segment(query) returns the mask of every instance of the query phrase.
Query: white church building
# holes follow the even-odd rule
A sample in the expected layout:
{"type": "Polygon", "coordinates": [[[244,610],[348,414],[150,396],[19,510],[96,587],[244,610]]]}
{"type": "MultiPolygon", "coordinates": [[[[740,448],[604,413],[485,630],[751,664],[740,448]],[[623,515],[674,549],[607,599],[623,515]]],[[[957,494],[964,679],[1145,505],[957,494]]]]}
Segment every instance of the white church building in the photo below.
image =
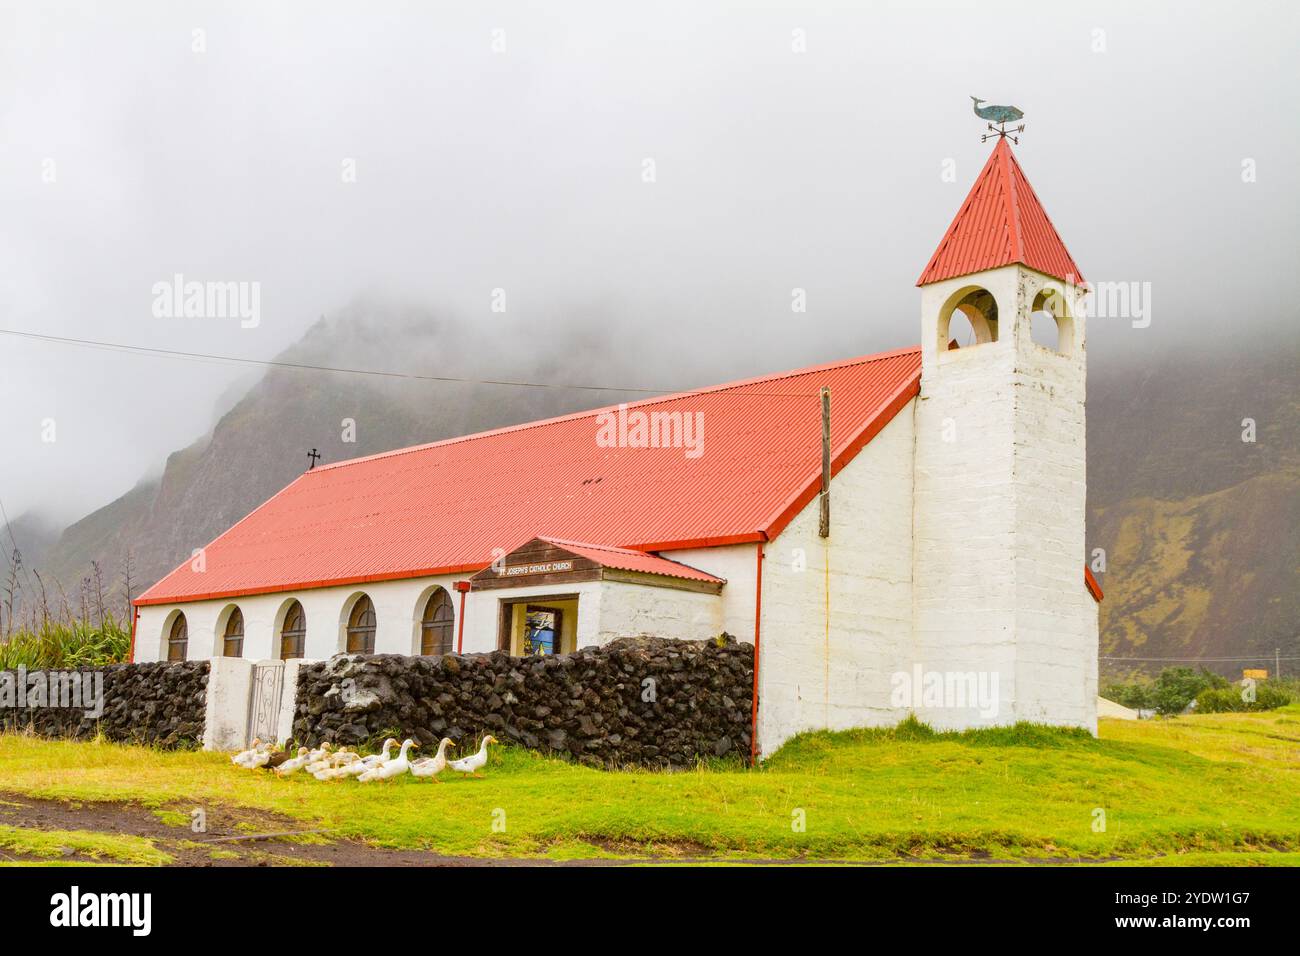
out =
{"type": "Polygon", "coordinates": [[[562,653],[628,636],[704,639],[726,632],[755,647],[757,746],[766,755],[798,731],[891,725],[912,714],[941,729],[1030,721],[1096,729],[1099,587],[1085,568],[1085,337],[1082,278],[1005,140],[1001,138],[920,278],[920,345],[324,465],[306,472],[136,599],[133,660],[322,659],[340,653],[562,653]],[[1034,342],[1030,323],[1048,314],[1055,345],[1034,342]]]}

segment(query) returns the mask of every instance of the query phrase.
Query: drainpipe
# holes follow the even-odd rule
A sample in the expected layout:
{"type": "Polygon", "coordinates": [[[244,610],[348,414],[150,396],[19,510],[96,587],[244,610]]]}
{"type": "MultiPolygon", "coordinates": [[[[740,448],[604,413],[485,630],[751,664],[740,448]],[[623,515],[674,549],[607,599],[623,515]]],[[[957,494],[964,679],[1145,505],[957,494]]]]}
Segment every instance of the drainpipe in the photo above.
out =
{"type": "Polygon", "coordinates": [[[134,652],[136,640],[136,636],[139,614],[139,607],[132,603],[133,616],[131,628],[130,645],[128,663],[134,663],[134,652]]]}
{"type": "Polygon", "coordinates": [[[756,551],[756,583],[755,606],[754,658],[751,712],[751,766],[756,764],[758,753],[758,715],[759,697],[761,609],[764,551],[764,542],[758,541],[756,551]]]}
{"type": "Polygon", "coordinates": [[[457,654],[463,653],[463,642],[464,620],[466,601],[466,595],[470,589],[470,581],[458,581],[454,583],[454,587],[460,594],[460,607],[458,624],[457,643],[457,654]]]}

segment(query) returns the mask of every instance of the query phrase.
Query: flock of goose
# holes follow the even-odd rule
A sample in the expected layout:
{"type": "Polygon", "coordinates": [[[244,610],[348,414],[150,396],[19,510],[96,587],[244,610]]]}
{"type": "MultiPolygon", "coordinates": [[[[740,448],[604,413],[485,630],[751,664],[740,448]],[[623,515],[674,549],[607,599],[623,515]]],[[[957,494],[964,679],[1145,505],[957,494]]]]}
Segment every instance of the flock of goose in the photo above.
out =
{"type": "Polygon", "coordinates": [[[438,775],[446,768],[470,776],[481,777],[480,770],[486,765],[488,746],[498,742],[492,735],[483,738],[478,752],[460,759],[448,760],[445,752],[454,742],[448,738],[442,738],[435,756],[414,761],[408,759],[409,750],[420,747],[418,743],[408,738],[401,745],[397,757],[391,757],[392,748],[399,745],[393,737],[386,740],[380,754],[365,756],[346,750],[334,750],[329,743],[322,743],[319,749],[299,748],[295,756],[273,744],[255,738],[250,749],[234,754],[231,758],[233,765],[249,769],[270,769],[283,778],[302,770],[323,781],[355,777],[361,782],[391,780],[408,772],[415,777],[439,782],[438,775]]]}

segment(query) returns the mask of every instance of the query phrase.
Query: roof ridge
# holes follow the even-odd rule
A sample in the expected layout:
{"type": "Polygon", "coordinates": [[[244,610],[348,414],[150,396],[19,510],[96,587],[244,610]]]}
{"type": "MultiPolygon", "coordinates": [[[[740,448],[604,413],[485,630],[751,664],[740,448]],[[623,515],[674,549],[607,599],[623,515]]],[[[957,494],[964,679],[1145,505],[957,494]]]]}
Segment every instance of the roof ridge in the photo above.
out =
{"type": "Polygon", "coordinates": [[[1003,186],[1006,204],[1007,227],[1011,240],[1010,254],[1015,261],[1023,261],[1025,255],[1021,230],[1015,179],[1011,166],[1015,161],[1010,148],[1003,137],[1000,141],[997,149],[1002,153],[1000,167],[1004,182],[1003,186]]]}
{"type": "MultiPolygon", "coordinates": [[[[656,565],[667,565],[724,583],[726,579],[705,570],[655,552],[637,548],[599,544],[539,535],[538,539],[579,554],[585,551],[600,552],[652,560],[656,565]]],[[[651,571],[646,573],[662,574],[673,576],[689,577],[686,575],[675,575],[670,572],[651,571]]]]}
{"type": "Polygon", "coordinates": [[[516,432],[595,416],[624,406],[631,408],[677,400],[694,395],[711,394],[766,382],[875,362],[919,352],[918,345],[794,369],[641,399],[634,402],[618,403],[584,411],[497,428],[389,450],[319,466],[304,473],[300,478],[357,464],[456,444],[486,437],[516,432]]]}
{"type": "Polygon", "coordinates": [[[651,552],[637,548],[599,543],[574,539],[568,539],[545,535],[536,535],[542,540],[562,546],[574,545],[599,550],[606,550],[631,554],[654,556],[651,552]]]}

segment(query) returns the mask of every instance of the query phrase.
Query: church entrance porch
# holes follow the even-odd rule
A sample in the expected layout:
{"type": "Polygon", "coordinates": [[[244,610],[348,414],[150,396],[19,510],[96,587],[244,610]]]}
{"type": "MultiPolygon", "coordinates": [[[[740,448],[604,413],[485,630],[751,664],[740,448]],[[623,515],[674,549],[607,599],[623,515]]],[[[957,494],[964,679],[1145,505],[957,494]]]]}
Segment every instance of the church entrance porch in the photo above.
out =
{"type": "Polygon", "coordinates": [[[467,619],[474,621],[476,607],[495,615],[494,647],[516,656],[540,656],[571,653],[584,646],[604,644],[610,640],[667,631],[671,636],[704,639],[720,633],[720,593],[726,581],[713,575],[654,554],[624,548],[538,537],[527,541],[474,575],[469,582],[471,598],[467,619]]]}

